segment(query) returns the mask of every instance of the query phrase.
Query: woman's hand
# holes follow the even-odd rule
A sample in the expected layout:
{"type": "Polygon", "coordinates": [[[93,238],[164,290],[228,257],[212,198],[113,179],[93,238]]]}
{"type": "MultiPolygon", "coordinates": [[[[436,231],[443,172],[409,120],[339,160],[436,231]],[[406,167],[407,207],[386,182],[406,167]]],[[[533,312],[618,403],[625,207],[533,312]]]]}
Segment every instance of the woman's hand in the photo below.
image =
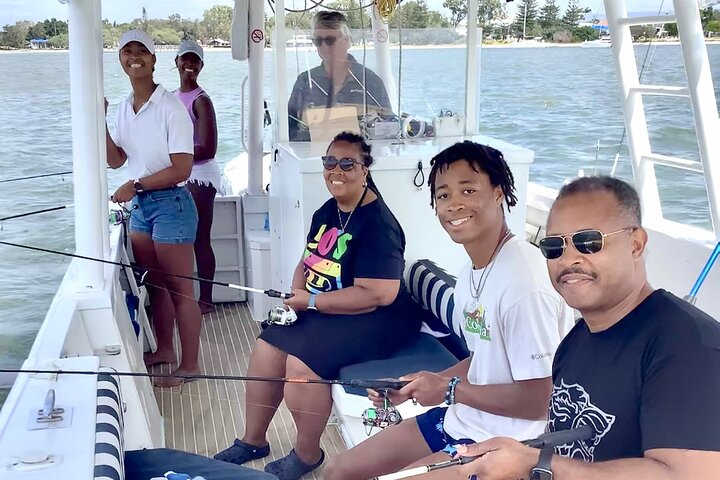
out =
{"type": "Polygon", "coordinates": [[[111,197],[111,200],[116,203],[121,203],[130,201],[135,195],[135,190],[133,181],[128,181],[120,186],[116,191],[111,197]]]}
{"type": "Polygon", "coordinates": [[[310,294],[307,290],[294,288],[290,292],[294,295],[290,298],[284,300],[284,304],[290,307],[296,312],[306,311],[309,303],[310,294]]]}

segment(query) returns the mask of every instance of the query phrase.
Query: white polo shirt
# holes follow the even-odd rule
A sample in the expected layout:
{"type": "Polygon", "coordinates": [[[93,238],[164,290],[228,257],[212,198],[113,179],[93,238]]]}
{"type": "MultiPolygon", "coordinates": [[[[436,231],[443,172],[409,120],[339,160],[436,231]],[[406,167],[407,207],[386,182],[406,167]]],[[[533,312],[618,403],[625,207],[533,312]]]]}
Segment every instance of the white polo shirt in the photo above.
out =
{"type": "Polygon", "coordinates": [[[146,177],[171,166],[170,154],[179,153],[194,153],[192,121],[186,109],[176,97],[158,84],[149,101],[144,104],[136,114],[133,110],[134,92],[130,93],[119,105],[117,113],[115,130],[112,137],[118,147],[122,148],[127,155],[129,178],[134,179],[146,177]]]}

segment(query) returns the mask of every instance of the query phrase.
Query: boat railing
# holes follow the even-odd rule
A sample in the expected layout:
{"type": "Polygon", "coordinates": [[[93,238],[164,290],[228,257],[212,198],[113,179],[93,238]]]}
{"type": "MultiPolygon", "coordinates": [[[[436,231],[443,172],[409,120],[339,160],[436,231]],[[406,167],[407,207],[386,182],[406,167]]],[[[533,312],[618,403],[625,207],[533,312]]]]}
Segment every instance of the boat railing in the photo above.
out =
{"type": "Polygon", "coordinates": [[[698,8],[689,8],[686,0],[674,0],[675,15],[665,15],[632,17],[628,16],[625,0],[605,0],[609,29],[612,35],[612,47],[621,88],[625,119],[636,186],[640,195],[642,211],[647,224],[654,225],[664,220],[654,165],[661,165],[703,173],[706,186],[713,232],[716,238],[720,235],[720,168],[714,160],[720,157],[720,138],[717,134],[720,129],[720,124],[705,40],[698,8]],[[687,77],[687,86],[646,85],[640,83],[630,27],[641,25],[676,23],[680,40],[687,77]],[[653,151],[651,147],[643,101],[644,96],[667,96],[688,98],[691,102],[698,145],[700,161],[659,154],[653,151]]]}

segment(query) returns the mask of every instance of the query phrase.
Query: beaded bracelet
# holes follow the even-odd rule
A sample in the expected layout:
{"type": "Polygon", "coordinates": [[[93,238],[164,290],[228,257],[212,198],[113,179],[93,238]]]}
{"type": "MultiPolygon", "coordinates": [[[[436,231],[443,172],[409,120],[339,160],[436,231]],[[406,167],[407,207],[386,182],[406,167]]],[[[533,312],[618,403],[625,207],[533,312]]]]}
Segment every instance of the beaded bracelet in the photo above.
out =
{"type": "Polygon", "coordinates": [[[452,405],[456,403],[455,396],[455,391],[456,385],[462,380],[458,377],[454,377],[449,381],[445,396],[445,405],[452,405]]]}

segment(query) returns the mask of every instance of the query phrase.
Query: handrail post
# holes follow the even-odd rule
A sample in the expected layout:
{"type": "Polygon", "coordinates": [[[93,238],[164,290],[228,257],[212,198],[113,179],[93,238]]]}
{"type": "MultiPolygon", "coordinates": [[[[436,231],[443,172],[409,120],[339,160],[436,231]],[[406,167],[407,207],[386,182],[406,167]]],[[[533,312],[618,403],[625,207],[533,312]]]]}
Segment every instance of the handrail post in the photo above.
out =
{"type": "Polygon", "coordinates": [[[716,239],[720,239],[720,167],[718,163],[720,159],[720,124],[711,74],[710,65],[698,8],[687,8],[687,0],[674,0],[674,7],[687,78],[692,106],[699,149],[707,191],[712,224],[716,239]]]}
{"type": "MultiPolygon", "coordinates": [[[[101,170],[106,169],[106,161],[103,92],[102,83],[97,82],[102,76],[102,63],[97,51],[102,50],[101,38],[100,0],[70,0],[68,6],[69,42],[71,47],[69,56],[70,72],[74,197],[75,241],[77,254],[95,258],[103,258],[103,236],[107,234],[108,217],[102,218],[103,203],[107,204],[107,186],[103,184],[101,170]]],[[[99,289],[103,287],[103,264],[87,260],[73,260],[78,263],[77,277],[80,288],[99,289]]]]}
{"type": "Polygon", "coordinates": [[[621,90],[624,118],[629,140],[629,147],[636,187],[639,194],[643,216],[650,225],[663,219],[662,212],[653,162],[643,160],[643,156],[651,153],[651,149],[642,97],[631,92],[631,88],[639,86],[639,80],[632,36],[629,27],[621,24],[621,20],[627,17],[627,11],[624,0],[605,0],[605,10],[612,41],[612,49],[618,74],[618,83],[621,90]]]}

